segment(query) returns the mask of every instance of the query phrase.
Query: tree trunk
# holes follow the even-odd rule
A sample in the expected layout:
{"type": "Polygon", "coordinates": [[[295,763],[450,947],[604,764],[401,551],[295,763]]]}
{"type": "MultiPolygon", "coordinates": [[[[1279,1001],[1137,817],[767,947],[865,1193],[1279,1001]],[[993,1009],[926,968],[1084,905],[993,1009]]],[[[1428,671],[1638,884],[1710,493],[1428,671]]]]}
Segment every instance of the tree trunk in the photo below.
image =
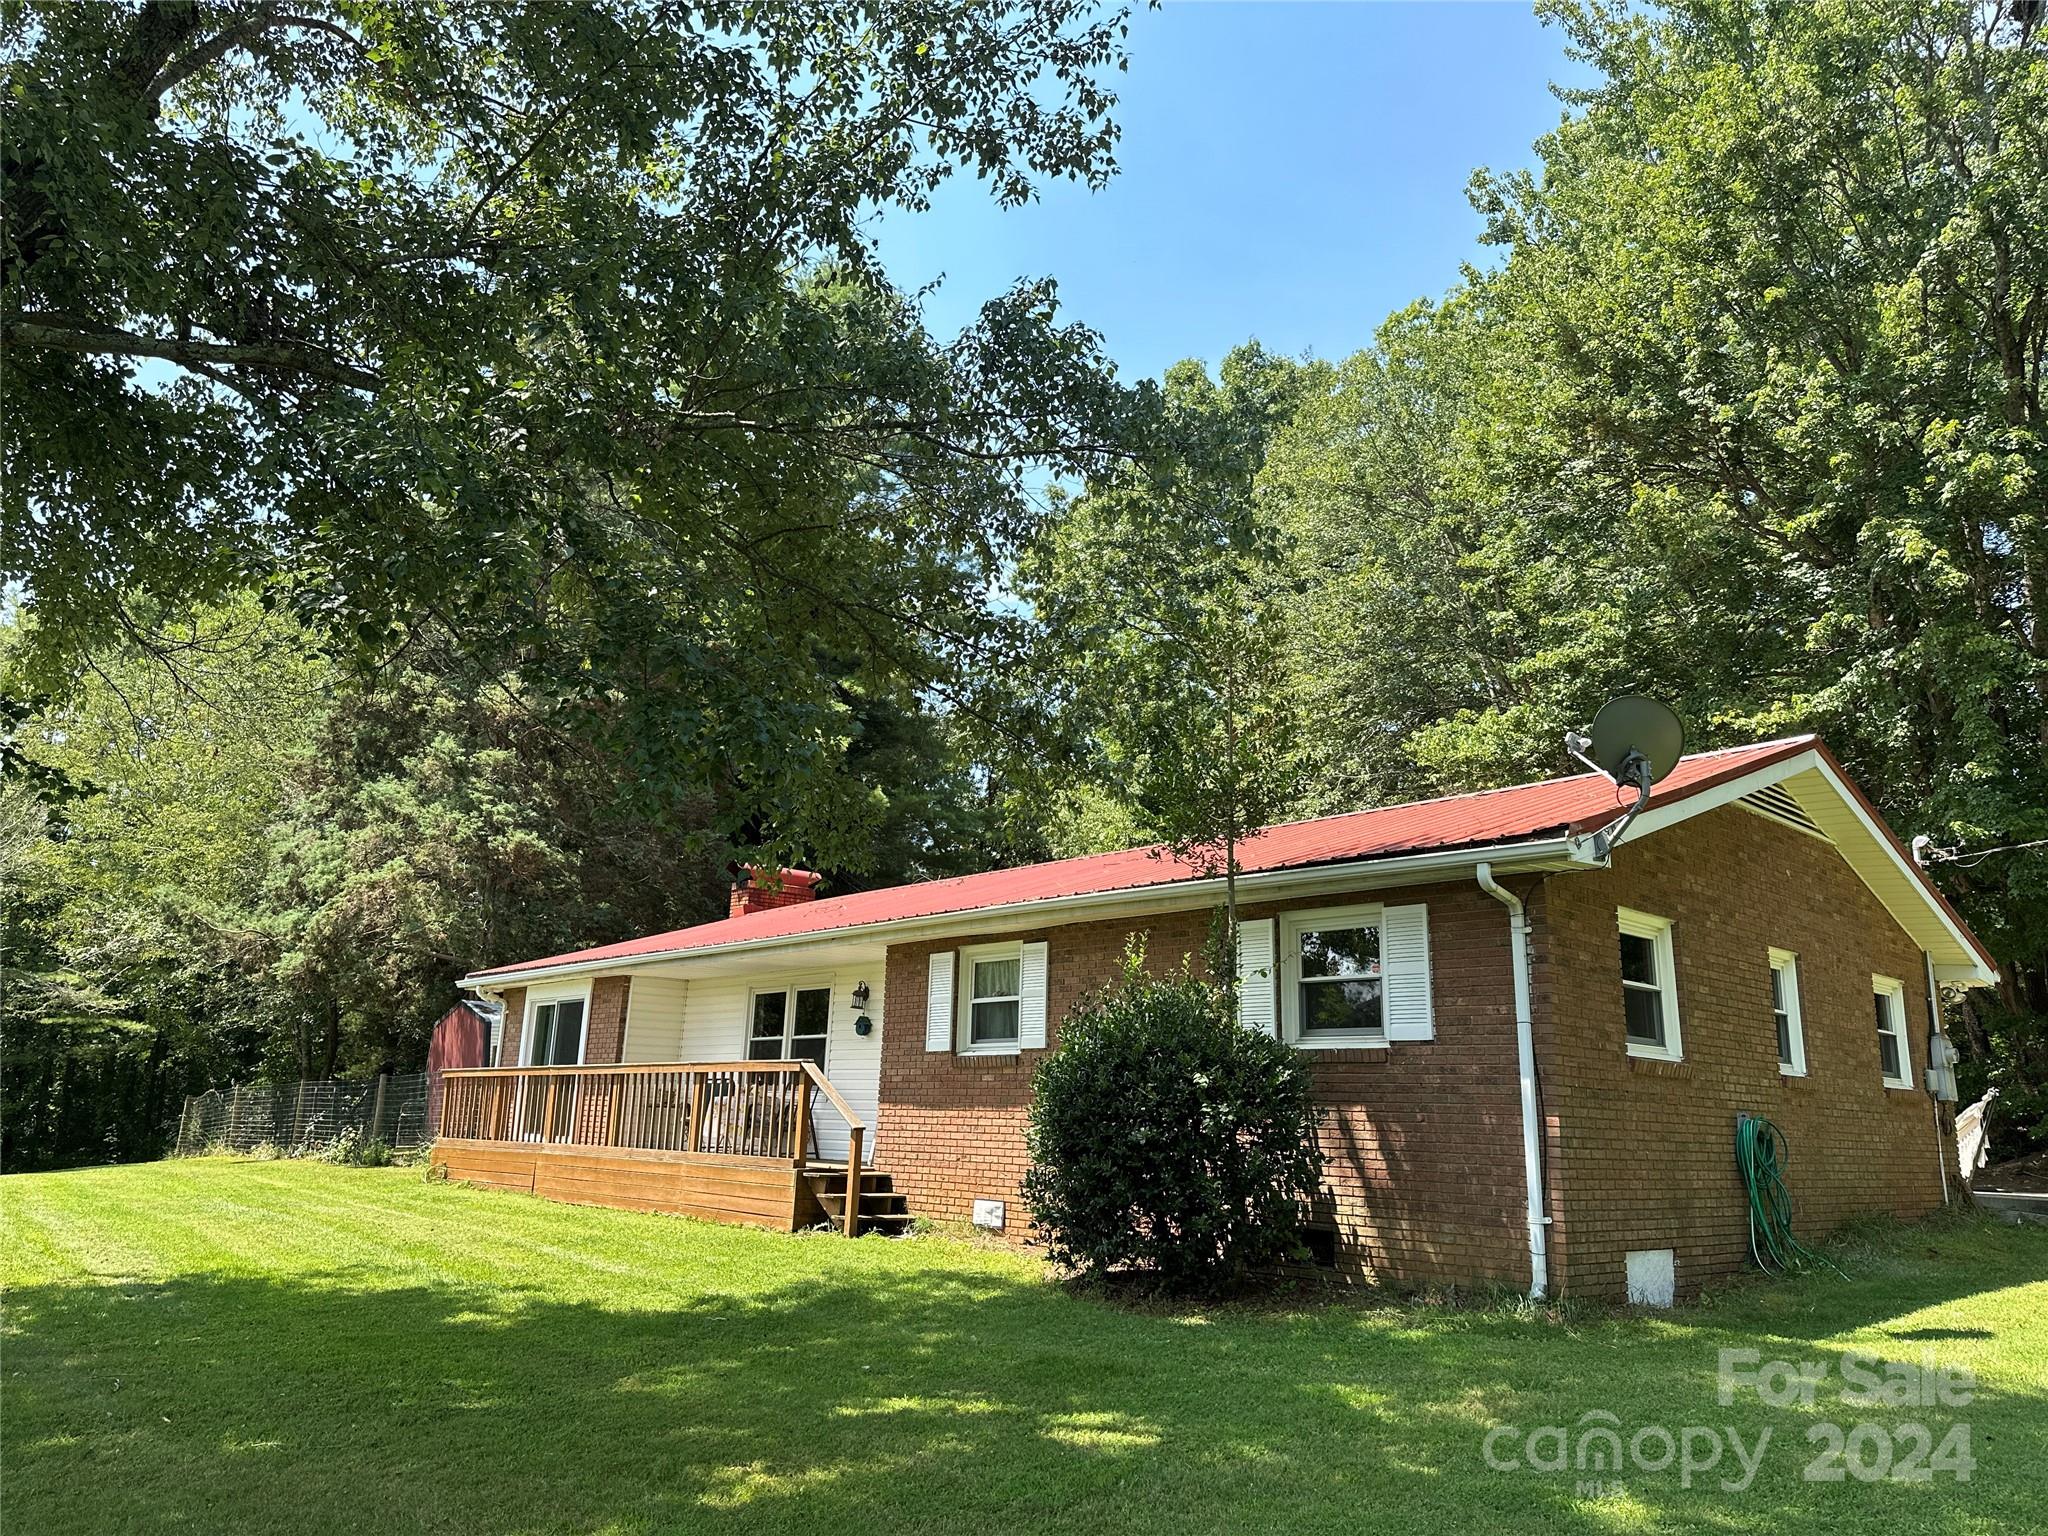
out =
{"type": "Polygon", "coordinates": [[[1223,984],[1228,1014],[1233,1021],[1237,1019],[1239,1002],[1238,972],[1237,839],[1241,782],[1238,776],[1238,725],[1235,713],[1234,672],[1225,666],[1225,731],[1227,787],[1227,803],[1224,822],[1224,872],[1226,891],[1226,916],[1223,984]]]}
{"type": "Polygon", "coordinates": [[[330,1000],[326,1005],[327,1023],[323,1065],[319,1076],[322,1080],[334,1078],[338,1056],[340,1028],[340,1010],[338,1004],[330,1000]]]}
{"type": "Polygon", "coordinates": [[[1222,979],[1228,1008],[1232,1017],[1236,1016],[1238,1004],[1238,922],[1236,884],[1235,837],[1225,839],[1226,921],[1222,979]]]}

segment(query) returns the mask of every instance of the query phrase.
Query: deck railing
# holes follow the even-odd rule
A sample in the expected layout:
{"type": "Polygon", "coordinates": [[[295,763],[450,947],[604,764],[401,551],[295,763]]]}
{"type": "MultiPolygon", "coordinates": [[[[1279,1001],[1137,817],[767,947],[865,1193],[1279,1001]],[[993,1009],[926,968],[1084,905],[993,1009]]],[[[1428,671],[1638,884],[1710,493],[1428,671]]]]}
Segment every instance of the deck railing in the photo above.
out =
{"type": "Polygon", "coordinates": [[[857,1234],[860,1181],[866,1126],[815,1065],[805,1061],[749,1061],[745,1062],[451,1069],[445,1073],[438,1136],[538,1146],[571,1146],[761,1158],[801,1165],[816,1158],[814,1115],[820,1101],[847,1123],[848,1145],[845,1230],[857,1234]]]}

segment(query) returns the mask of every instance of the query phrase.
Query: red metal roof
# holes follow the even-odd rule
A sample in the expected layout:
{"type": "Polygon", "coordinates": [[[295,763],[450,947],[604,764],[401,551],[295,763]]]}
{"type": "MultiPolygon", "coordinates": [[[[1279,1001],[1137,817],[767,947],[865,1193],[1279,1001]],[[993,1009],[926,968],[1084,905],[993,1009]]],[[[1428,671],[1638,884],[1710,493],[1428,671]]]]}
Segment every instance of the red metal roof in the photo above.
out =
{"type": "MultiPolygon", "coordinates": [[[[751,941],[783,939],[1048,900],[1134,890],[1202,878],[1196,867],[1154,846],[818,899],[477,973],[494,977],[560,966],[639,959],[751,941]]],[[[1600,775],[1588,774],[1272,826],[1247,839],[1239,851],[1242,871],[1258,873],[1525,841],[1589,830],[1619,814],[1629,797],[1600,775]]],[[[1661,807],[1814,747],[1817,738],[1804,736],[1688,756],[1656,786],[1650,806],[1661,807]]]]}

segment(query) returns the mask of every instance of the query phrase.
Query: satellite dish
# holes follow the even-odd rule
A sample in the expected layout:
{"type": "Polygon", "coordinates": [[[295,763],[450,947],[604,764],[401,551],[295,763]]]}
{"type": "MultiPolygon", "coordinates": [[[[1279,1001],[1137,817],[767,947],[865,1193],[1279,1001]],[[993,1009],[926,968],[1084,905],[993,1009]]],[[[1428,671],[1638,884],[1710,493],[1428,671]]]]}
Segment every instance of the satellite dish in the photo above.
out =
{"type": "Polygon", "coordinates": [[[1612,699],[1599,710],[1590,729],[1590,759],[1602,772],[1618,783],[1654,783],[1669,774],[1684,754],[1684,729],[1677,715],[1664,704],[1644,696],[1626,695],[1612,699]]]}
{"type": "Polygon", "coordinates": [[[1678,716],[1664,704],[1643,696],[1627,695],[1612,699],[1600,709],[1587,733],[1567,732],[1566,746],[1569,753],[1619,786],[1636,790],[1635,804],[1611,824],[1590,835],[1590,845],[1594,858],[1604,864],[1636,816],[1647,806],[1653,784],[1670,773],[1684,756],[1684,731],[1678,716]]]}

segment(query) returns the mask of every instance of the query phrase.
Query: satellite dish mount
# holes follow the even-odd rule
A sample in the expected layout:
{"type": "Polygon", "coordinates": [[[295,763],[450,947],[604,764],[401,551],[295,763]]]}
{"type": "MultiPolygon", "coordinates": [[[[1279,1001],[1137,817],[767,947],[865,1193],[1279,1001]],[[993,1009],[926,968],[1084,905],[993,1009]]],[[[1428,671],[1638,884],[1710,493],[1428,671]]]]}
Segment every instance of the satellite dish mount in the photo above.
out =
{"type": "Polygon", "coordinates": [[[1612,822],[1592,834],[1589,845],[1597,861],[1605,862],[1635,819],[1646,806],[1654,785],[1674,768],[1684,753],[1684,730],[1676,714],[1662,703],[1642,696],[1626,695],[1614,698],[1601,708],[1587,731],[1567,731],[1564,743],[1569,754],[1619,787],[1636,791],[1635,803],[1612,822]]]}

